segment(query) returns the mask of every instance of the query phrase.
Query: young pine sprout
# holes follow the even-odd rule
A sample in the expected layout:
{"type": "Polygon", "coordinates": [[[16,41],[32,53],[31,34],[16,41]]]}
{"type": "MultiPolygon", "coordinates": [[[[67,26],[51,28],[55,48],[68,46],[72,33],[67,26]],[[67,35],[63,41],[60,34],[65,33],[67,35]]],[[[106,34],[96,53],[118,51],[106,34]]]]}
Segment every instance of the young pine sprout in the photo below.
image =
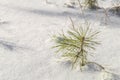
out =
{"type": "Polygon", "coordinates": [[[96,31],[89,27],[91,26],[89,24],[81,25],[80,25],[76,27],[74,26],[76,25],[72,24],[72,28],[65,33],[67,34],[63,33],[62,33],[58,35],[54,35],[54,38],[53,39],[55,43],[55,47],[54,45],[53,48],[57,48],[57,52],[58,52],[62,53],[61,57],[63,57],[68,60],[72,63],[72,67],[74,68],[78,67],[82,68],[81,67],[85,66],[85,65],[90,63],[87,58],[89,54],[90,55],[92,54],[88,53],[91,51],[89,50],[95,50],[96,45],[100,44],[97,40],[97,36],[99,32],[100,31],[96,31]]]}
{"type": "Polygon", "coordinates": [[[98,1],[96,0],[85,0],[85,2],[84,2],[86,6],[88,6],[89,9],[100,9],[100,7],[98,7],[98,1]]]}

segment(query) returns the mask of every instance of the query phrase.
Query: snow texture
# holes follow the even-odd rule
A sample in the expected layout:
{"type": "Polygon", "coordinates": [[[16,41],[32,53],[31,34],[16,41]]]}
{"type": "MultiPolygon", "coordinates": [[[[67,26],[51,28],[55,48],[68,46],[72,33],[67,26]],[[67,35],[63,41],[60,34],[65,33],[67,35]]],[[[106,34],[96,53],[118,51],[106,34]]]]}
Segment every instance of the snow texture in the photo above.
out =
{"type": "MultiPolygon", "coordinates": [[[[58,58],[55,53],[53,49],[50,48],[53,44],[51,41],[51,35],[56,33],[61,32],[62,28],[65,32],[70,26],[70,22],[69,17],[71,17],[76,24],[80,22],[84,22],[84,18],[79,8],[78,7],[70,8],[69,8],[64,5],[65,3],[69,3],[69,0],[48,0],[47,4],[45,0],[0,0],[0,54],[0,80],[120,80],[119,76],[120,74],[120,40],[120,16],[115,15],[110,12],[108,12],[108,17],[106,17],[103,9],[95,10],[93,11],[88,9],[84,10],[85,18],[87,20],[93,25],[95,25],[92,27],[101,31],[99,38],[100,42],[101,40],[101,45],[97,47],[96,51],[93,53],[94,57],[90,58],[90,60],[94,61],[104,66],[116,75],[95,70],[89,71],[89,69],[85,69],[87,70],[82,72],[81,71],[71,70],[70,64],[66,62],[60,62],[57,60],[58,58]]],[[[112,3],[117,2],[117,0],[99,0],[99,6],[104,8],[108,8],[112,7],[112,3]]],[[[90,64],[89,67],[91,68],[90,64]]]]}

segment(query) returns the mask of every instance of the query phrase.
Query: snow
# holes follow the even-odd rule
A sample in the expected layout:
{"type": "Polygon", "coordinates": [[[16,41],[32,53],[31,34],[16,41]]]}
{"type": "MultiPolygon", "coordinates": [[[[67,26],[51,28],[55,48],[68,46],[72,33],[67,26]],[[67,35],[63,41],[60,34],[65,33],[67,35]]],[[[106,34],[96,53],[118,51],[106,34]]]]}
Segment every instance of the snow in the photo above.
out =
{"type": "MultiPolygon", "coordinates": [[[[46,5],[45,0],[0,0],[0,54],[0,80],[103,80],[100,78],[102,72],[95,72],[87,71],[83,72],[74,70],[71,70],[70,65],[70,64],[63,62],[61,62],[57,61],[57,57],[54,53],[54,50],[50,48],[53,44],[51,41],[51,35],[61,31],[63,28],[63,30],[67,30],[70,26],[70,22],[69,17],[73,17],[72,18],[76,23],[80,22],[84,22],[84,19],[80,12],[78,8],[68,8],[63,5],[66,2],[63,0],[47,0],[52,3],[51,4],[47,4],[46,5]]],[[[108,19],[107,26],[104,22],[105,15],[103,10],[94,11],[86,10],[84,11],[86,19],[94,25],[93,27],[100,30],[101,32],[99,38],[101,42],[101,45],[97,47],[97,49],[92,60],[101,64],[111,71],[112,72],[117,74],[120,75],[120,53],[120,41],[120,27],[120,17],[113,15],[109,13],[110,21],[108,19]]],[[[111,6],[112,2],[114,2],[114,0],[104,0],[100,1],[100,0],[99,1],[101,5],[100,6],[107,8],[111,6]]]]}

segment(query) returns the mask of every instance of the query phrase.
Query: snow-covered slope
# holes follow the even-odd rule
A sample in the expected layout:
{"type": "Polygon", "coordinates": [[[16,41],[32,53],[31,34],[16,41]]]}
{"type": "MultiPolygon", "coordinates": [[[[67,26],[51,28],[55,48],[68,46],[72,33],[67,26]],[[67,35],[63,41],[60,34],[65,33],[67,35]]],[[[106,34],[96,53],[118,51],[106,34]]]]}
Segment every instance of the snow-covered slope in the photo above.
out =
{"type": "MultiPolygon", "coordinates": [[[[72,17],[75,22],[84,22],[83,16],[78,12],[80,12],[78,8],[73,9],[64,7],[63,4],[64,4],[64,0],[48,0],[53,3],[55,4],[46,4],[45,1],[41,0],[0,0],[0,80],[100,80],[100,72],[83,72],[71,70],[69,64],[56,62],[56,57],[54,53],[54,50],[50,49],[52,44],[51,40],[50,35],[61,31],[62,29],[67,30],[70,25],[69,21],[70,22],[68,17],[72,17]]],[[[94,25],[94,28],[96,28],[101,31],[100,38],[101,43],[102,43],[97,49],[94,55],[93,61],[95,61],[103,65],[115,73],[120,74],[120,53],[120,35],[120,17],[113,15],[109,14],[110,20],[109,22],[108,20],[108,25],[105,25],[104,22],[105,15],[103,10],[95,11],[85,10],[85,13],[86,19],[94,25]]],[[[100,5],[103,7],[107,6],[104,0],[100,2],[100,3],[105,5],[105,6],[100,5]]],[[[112,0],[110,0],[106,2],[110,4],[107,5],[108,6],[111,4],[112,0]]]]}

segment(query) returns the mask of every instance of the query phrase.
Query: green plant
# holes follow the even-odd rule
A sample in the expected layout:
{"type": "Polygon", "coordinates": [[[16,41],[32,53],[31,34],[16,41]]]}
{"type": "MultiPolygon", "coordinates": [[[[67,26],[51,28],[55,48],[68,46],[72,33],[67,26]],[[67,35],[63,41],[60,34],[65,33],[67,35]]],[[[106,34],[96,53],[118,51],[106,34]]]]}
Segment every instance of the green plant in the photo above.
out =
{"type": "Polygon", "coordinates": [[[86,65],[86,64],[90,63],[87,58],[88,55],[91,55],[89,54],[90,50],[95,50],[95,46],[99,44],[100,44],[97,40],[97,36],[99,32],[100,31],[94,31],[91,27],[90,29],[90,24],[86,24],[88,23],[82,25],[82,24],[76,27],[75,26],[73,23],[73,22],[71,19],[72,23],[72,28],[70,30],[69,29],[65,35],[65,33],[61,33],[58,35],[54,35],[53,39],[55,42],[55,46],[53,46],[53,48],[57,48],[57,52],[62,52],[61,56],[71,61],[72,65],[72,67],[77,67],[78,65],[81,69],[81,67],[86,65]]]}
{"type": "Polygon", "coordinates": [[[98,5],[98,1],[96,0],[85,0],[84,4],[87,6],[88,6],[89,9],[97,9],[100,8],[96,5],[98,5]]]}

